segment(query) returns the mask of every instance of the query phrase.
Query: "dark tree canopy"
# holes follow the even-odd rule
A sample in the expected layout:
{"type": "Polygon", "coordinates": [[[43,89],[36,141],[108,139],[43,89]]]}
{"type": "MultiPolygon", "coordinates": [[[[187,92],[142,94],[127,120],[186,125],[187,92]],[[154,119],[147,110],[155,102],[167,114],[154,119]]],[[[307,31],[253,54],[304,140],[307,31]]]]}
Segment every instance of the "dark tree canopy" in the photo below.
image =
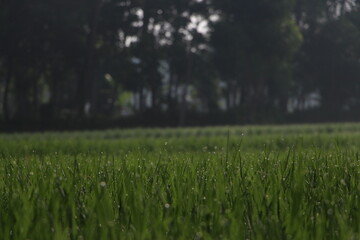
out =
{"type": "Polygon", "coordinates": [[[160,125],[236,124],[269,122],[359,120],[360,115],[357,111],[360,105],[360,1],[354,0],[176,0],[103,0],[53,1],[5,0],[0,3],[0,120],[4,130],[52,128],[160,125]]]}

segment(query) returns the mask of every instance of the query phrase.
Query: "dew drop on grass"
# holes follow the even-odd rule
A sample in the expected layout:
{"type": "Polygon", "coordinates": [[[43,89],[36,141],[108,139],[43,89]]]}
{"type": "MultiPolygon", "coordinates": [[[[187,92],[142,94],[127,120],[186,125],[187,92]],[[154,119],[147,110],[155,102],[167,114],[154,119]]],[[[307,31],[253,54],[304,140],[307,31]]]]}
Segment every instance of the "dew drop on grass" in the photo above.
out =
{"type": "Polygon", "coordinates": [[[342,180],[341,178],[340,183],[345,186],[346,184],[345,180],[343,178],[342,180]]]}
{"type": "Polygon", "coordinates": [[[105,188],[106,186],[106,182],[102,181],[101,183],[100,181],[100,187],[105,188]]]}
{"type": "Polygon", "coordinates": [[[328,209],[327,214],[329,215],[333,215],[334,212],[333,209],[328,209]]]}

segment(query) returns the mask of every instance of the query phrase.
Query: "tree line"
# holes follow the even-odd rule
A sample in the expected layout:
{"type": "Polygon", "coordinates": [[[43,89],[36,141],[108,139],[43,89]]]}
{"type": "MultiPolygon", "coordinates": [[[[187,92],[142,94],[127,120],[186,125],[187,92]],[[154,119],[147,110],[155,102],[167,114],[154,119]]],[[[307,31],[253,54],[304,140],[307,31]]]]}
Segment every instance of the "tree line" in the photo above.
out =
{"type": "Polygon", "coordinates": [[[356,112],[360,107],[360,0],[140,0],[2,0],[0,4],[0,116],[4,124],[15,124],[46,123],[97,120],[102,122],[124,119],[140,124],[174,125],[285,121],[293,116],[299,120],[310,116],[314,120],[324,115],[329,121],[344,116],[354,120],[359,116],[356,112]]]}

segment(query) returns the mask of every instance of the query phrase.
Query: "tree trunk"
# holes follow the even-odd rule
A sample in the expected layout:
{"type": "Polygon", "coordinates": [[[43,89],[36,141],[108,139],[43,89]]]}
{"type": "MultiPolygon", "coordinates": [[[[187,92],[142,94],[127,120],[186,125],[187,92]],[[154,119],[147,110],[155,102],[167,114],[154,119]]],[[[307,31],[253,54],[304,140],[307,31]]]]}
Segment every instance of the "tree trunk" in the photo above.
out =
{"type": "Polygon", "coordinates": [[[280,98],[280,109],[282,113],[287,114],[288,112],[288,107],[289,97],[287,96],[283,96],[281,97],[280,98]]]}
{"type": "Polygon", "coordinates": [[[168,92],[167,97],[167,106],[168,106],[167,110],[170,115],[173,110],[174,110],[176,98],[177,96],[177,75],[171,71],[170,75],[170,79],[168,92]]]}
{"type": "Polygon", "coordinates": [[[139,94],[139,112],[142,113],[143,113],[145,108],[144,105],[144,89],[140,89],[139,94]]]}
{"type": "Polygon", "coordinates": [[[185,76],[184,87],[181,98],[180,108],[179,125],[180,126],[184,126],[186,121],[187,109],[188,108],[187,103],[186,97],[188,93],[189,86],[188,86],[191,81],[190,81],[192,73],[192,59],[191,52],[188,53],[187,62],[187,71],[185,76]]]}
{"type": "Polygon", "coordinates": [[[24,73],[26,72],[19,70],[21,71],[17,71],[15,79],[15,89],[16,97],[17,109],[16,116],[17,120],[22,121],[28,121],[31,117],[30,111],[31,107],[30,100],[29,102],[29,97],[31,86],[31,82],[29,82],[27,78],[28,76],[24,73]]]}
{"type": "Polygon", "coordinates": [[[159,88],[153,87],[151,91],[151,100],[152,98],[151,102],[152,106],[153,109],[157,109],[159,108],[160,96],[159,88]]]}
{"type": "Polygon", "coordinates": [[[170,103],[172,98],[172,94],[173,82],[174,82],[173,80],[174,76],[172,75],[174,75],[172,71],[170,70],[169,82],[169,86],[167,94],[167,104],[170,109],[170,104],[172,103],[170,103]]]}
{"type": "Polygon", "coordinates": [[[143,16],[142,22],[143,22],[140,34],[140,39],[141,37],[142,41],[147,40],[148,30],[150,19],[150,17],[147,9],[148,7],[147,1],[145,0],[143,0],[142,4],[143,16]]]}
{"type": "Polygon", "coordinates": [[[340,8],[340,12],[342,16],[346,14],[347,9],[346,9],[348,1],[349,0],[341,0],[340,4],[341,4],[340,8]]]}
{"type": "Polygon", "coordinates": [[[13,74],[13,60],[11,56],[9,56],[7,62],[7,71],[5,79],[5,88],[3,100],[3,111],[5,123],[9,121],[9,116],[8,101],[10,86],[11,79],[13,74]]]}
{"type": "Polygon", "coordinates": [[[103,0],[97,0],[91,15],[90,24],[90,32],[87,38],[87,51],[83,71],[79,80],[77,92],[78,92],[78,103],[77,101],[78,109],[78,115],[83,118],[84,112],[84,108],[87,100],[91,100],[91,105],[92,111],[95,110],[93,106],[96,100],[96,95],[93,88],[95,79],[94,74],[95,47],[98,28],[98,23],[101,9],[103,4],[103,0]],[[85,84],[88,83],[88,85],[85,84]]]}
{"type": "Polygon", "coordinates": [[[59,91],[59,85],[61,82],[62,75],[61,74],[58,70],[54,70],[53,68],[52,74],[53,72],[52,81],[50,87],[51,92],[50,97],[49,112],[50,116],[46,116],[46,118],[53,119],[53,118],[57,118],[58,114],[58,108],[59,96],[61,93],[61,91],[59,91]]]}
{"type": "Polygon", "coordinates": [[[38,73],[33,76],[32,83],[32,96],[33,114],[33,118],[37,120],[38,118],[39,103],[38,94],[38,81],[40,74],[40,70],[39,73],[38,73]]]}
{"type": "Polygon", "coordinates": [[[183,126],[185,125],[187,109],[187,104],[186,97],[188,93],[188,87],[187,83],[185,83],[183,89],[181,97],[180,109],[179,116],[179,126],[183,126]]]}
{"type": "Polygon", "coordinates": [[[246,87],[242,86],[240,88],[240,106],[243,106],[245,103],[246,98],[245,95],[245,88],[246,87]]]}
{"type": "Polygon", "coordinates": [[[226,88],[225,93],[226,97],[225,95],[226,99],[226,111],[230,111],[232,107],[231,106],[231,91],[230,82],[228,82],[226,88]]]}

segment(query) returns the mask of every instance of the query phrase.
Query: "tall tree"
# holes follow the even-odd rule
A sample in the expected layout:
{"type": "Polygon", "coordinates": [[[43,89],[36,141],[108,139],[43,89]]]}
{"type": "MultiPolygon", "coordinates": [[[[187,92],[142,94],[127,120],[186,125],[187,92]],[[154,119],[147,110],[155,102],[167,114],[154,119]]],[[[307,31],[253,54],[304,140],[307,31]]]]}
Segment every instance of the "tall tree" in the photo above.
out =
{"type": "Polygon", "coordinates": [[[214,57],[221,77],[225,80],[226,86],[226,90],[227,108],[229,109],[237,105],[236,99],[241,99],[240,103],[249,106],[249,110],[258,112],[263,110],[268,107],[282,106],[284,112],[286,109],[286,94],[291,76],[292,59],[301,42],[301,35],[292,18],[292,12],[294,5],[294,1],[280,0],[270,2],[265,0],[244,1],[226,0],[227,1],[213,0],[214,4],[219,20],[214,23],[213,28],[213,36],[212,40],[215,53],[214,57]]]}

